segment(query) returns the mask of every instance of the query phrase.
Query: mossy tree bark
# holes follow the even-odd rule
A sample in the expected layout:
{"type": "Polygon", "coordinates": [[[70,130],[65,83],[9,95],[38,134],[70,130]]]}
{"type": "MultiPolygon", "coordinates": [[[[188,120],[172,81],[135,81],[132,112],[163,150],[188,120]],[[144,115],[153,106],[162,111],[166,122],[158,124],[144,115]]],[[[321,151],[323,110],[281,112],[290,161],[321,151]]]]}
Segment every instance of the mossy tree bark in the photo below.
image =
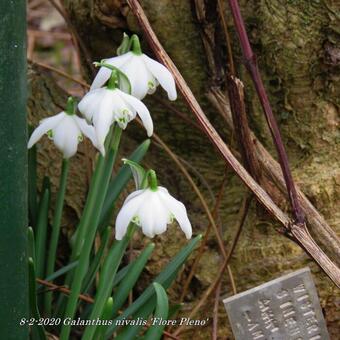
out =
{"type": "MultiPolygon", "coordinates": [[[[308,197],[324,216],[330,225],[339,232],[340,219],[339,115],[339,47],[336,43],[338,37],[337,26],[338,14],[330,1],[267,1],[241,0],[241,5],[251,42],[258,57],[261,72],[286,145],[294,177],[308,197]]],[[[205,22],[198,22],[195,11],[195,1],[165,0],[142,0],[142,4],[161,42],[183,75],[210,119],[227,142],[235,146],[231,131],[209,100],[207,95],[212,87],[224,90],[223,76],[227,69],[227,55],[221,25],[218,40],[222,43],[215,46],[215,74],[208,64],[209,57],[203,45],[200,33],[205,22]]],[[[340,317],[336,312],[335,299],[339,294],[317,266],[311,263],[300,248],[274,231],[274,221],[254,207],[251,213],[231,263],[238,289],[243,290],[278,276],[285,272],[308,264],[312,266],[331,333],[340,317]]],[[[148,96],[146,102],[151,106],[157,132],[186,163],[212,207],[215,201],[214,197],[221,186],[225,165],[200,131],[184,121],[153,98],[148,96]]],[[[95,0],[63,0],[72,23],[79,34],[91,59],[97,60],[114,55],[124,31],[140,33],[137,23],[125,4],[121,1],[95,0]]],[[[160,179],[169,186],[172,192],[188,204],[195,232],[205,231],[207,224],[199,202],[188,185],[162,150],[153,147],[147,161],[158,170],[160,179]]],[[[265,146],[275,154],[258,100],[244,68],[227,3],[222,1],[224,12],[230,32],[238,74],[245,84],[248,114],[251,126],[265,146]]],[[[220,217],[225,241],[231,240],[237,220],[237,213],[246,190],[235,175],[228,171],[227,176],[227,187],[221,204],[220,217]]],[[[193,303],[216,275],[219,263],[218,249],[214,236],[211,237],[187,298],[188,303],[193,303]]],[[[168,236],[161,237],[164,249],[149,267],[150,274],[158,271],[165,254],[172,255],[178,246],[168,236]]],[[[183,101],[178,100],[174,105],[190,119],[194,119],[183,101]]],[[[129,131],[134,140],[141,141],[144,137],[142,132],[131,127],[129,131]]],[[[222,294],[230,294],[229,281],[225,279],[222,294]]],[[[213,306],[209,304],[201,316],[211,316],[213,306]]],[[[90,78],[89,66],[84,61],[84,73],[90,78]]],[[[181,293],[175,286],[172,292],[174,298],[181,293]]],[[[221,327],[221,337],[225,337],[226,328],[221,327]]],[[[171,229],[170,234],[177,238],[177,231],[171,229]]],[[[165,98],[160,89],[156,95],[165,98]]],[[[197,330],[203,334],[208,330],[197,330]]],[[[217,15],[216,26],[220,25],[217,15]]]]}

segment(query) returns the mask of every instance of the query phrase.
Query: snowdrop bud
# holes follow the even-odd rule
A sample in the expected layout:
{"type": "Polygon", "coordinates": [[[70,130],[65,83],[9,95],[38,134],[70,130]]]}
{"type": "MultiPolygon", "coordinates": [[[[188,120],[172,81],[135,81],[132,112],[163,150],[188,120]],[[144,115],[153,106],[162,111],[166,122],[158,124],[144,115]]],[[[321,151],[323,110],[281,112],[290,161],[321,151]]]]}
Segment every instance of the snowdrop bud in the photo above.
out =
{"type": "Polygon", "coordinates": [[[167,189],[163,187],[154,186],[156,182],[156,177],[150,176],[150,187],[146,189],[136,191],[130,194],[126,199],[116,218],[116,239],[121,240],[126,233],[129,225],[132,222],[141,227],[144,234],[151,238],[166,231],[167,227],[167,224],[172,223],[173,219],[176,219],[179,225],[185,234],[187,239],[190,239],[192,235],[192,229],[191,224],[188,218],[185,206],[179,201],[170,195],[167,189]]]}
{"type": "Polygon", "coordinates": [[[71,158],[77,151],[78,143],[82,140],[83,134],[89,138],[93,144],[93,145],[97,147],[97,142],[94,128],[87,123],[85,119],[79,118],[75,113],[76,104],[71,96],[68,101],[66,110],[59,113],[59,114],[43,119],[38,127],[34,131],[31,136],[28,143],[28,148],[30,148],[39,141],[41,137],[46,133],[56,146],[63,154],[64,158],[71,158]]]}
{"type": "MultiPolygon", "coordinates": [[[[127,76],[130,82],[132,91],[131,94],[139,99],[143,99],[147,94],[151,94],[155,92],[157,86],[160,84],[167,93],[170,100],[176,100],[177,96],[175,81],[172,75],[168,69],[160,63],[150,58],[146,55],[142,53],[138,36],[134,34],[130,39],[131,51],[128,52],[115,57],[104,60],[105,63],[117,68],[127,76]]],[[[91,90],[99,88],[103,86],[107,82],[110,77],[111,71],[105,67],[101,67],[91,86],[91,90]]]]}

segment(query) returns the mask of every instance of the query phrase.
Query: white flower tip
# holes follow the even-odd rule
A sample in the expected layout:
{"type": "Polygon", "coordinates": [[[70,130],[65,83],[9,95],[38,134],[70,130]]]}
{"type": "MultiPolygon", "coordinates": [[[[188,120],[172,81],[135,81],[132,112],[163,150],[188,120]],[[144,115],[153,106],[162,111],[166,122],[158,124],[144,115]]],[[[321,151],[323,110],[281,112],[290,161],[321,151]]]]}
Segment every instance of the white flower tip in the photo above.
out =
{"type": "Polygon", "coordinates": [[[116,233],[115,235],[115,239],[119,241],[122,240],[124,235],[121,235],[116,233]]]}
{"type": "Polygon", "coordinates": [[[147,136],[150,137],[153,135],[153,126],[151,129],[150,127],[147,131],[147,136]]]}
{"type": "Polygon", "coordinates": [[[32,147],[34,144],[31,139],[30,137],[30,141],[29,139],[27,146],[28,149],[32,148],[32,147]]]}
{"type": "Polygon", "coordinates": [[[105,153],[106,154],[104,145],[98,145],[97,148],[102,155],[104,157],[105,157],[105,153]]]}
{"type": "Polygon", "coordinates": [[[186,221],[181,223],[180,226],[185,235],[187,239],[191,239],[192,235],[192,227],[190,222],[188,218],[186,216],[186,221]]]}
{"type": "Polygon", "coordinates": [[[185,233],[185,235],[187,239],[191,239],[192,235],[192,231],[191,226],[190,224],[190,230],[187,230],[185,233]]]}
{"type": "Polygon", "coordinates": [[[176,88],[174,91],[168,92],[168,99],[171,101],[175,101],[177,98],[177,93],[176,88]]]}

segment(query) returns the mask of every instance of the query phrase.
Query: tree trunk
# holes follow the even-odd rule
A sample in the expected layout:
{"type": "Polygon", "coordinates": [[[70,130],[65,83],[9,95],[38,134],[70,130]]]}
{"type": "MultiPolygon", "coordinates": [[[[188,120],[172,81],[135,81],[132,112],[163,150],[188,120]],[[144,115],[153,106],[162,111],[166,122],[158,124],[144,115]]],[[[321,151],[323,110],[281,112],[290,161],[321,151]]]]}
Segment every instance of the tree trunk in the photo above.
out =
{"type": "MultiPolygon", "coordinates": [[[[339,124],[339,47],[335,44],[339,34],[336,30],[336,8],[324,1],[243,1],[241,6],[252,45],[258,57],[259,67],[284,139],[294,178],[304,192],[333,228],[339,233],[340,217],[339,124]]],[[[228,144],[235,148],[235,142],[231,131],[207,95],[213,90],[225,91],[224,76],[228,69],[228,57],[222,28],[215,1],[207,2],[214,15],[208,12],[203,20],[197,16],[197,7],[204,1],[157,0],[143,0],[141,3],[160,41],[186,80],[211,121],[228,144]],[[203,43],[202,34],[208,25],[214,26],[216,31],[210,51],[203,43]]],[[[252,209],[231,262],[231,266],[238,290],[242,291],[279,276],[286,272],[306,266],[311,266],[331,333],[337,334],[336,330],[340,317],[336,312],[336,300],[340,295],[332,283],[298,246],[275,231],[275,222],[254,205],[252,209]]],[[[157,134],[182,158],[205,196],[212,210],[216,196],[222,183],[226,166],[202,132],[189,122],[195,120],[182,100],[177,100],[173,106],[187,117],[189,121],[182,119],[154,98],[166,98],[159,89],[156,94],[147,98],[155,124],[157,134]]],[[[86,49],[85,56],[94,61],[113,56],[124,31],[141,33],[136,21],[126,5],[121,1],[97,0],[64,0],[65,8],[86,49]]],[[[200,203],[189,185],[165,153],[154,146],[146,161],[158,170],[160,180],[188,205],[195,233],[204,232],[208,223],[200,203]]],[[[263,144],[276,156],[261,108],[250,80],[243,65],[238,43],[227,2],[221,1],[231,39],[237,74],[245,84],[247,111],[251,127],[263,144]]],[[[229,170],[227,174],[227,183],[219,214],[225,242],[230,241],[235,231],[240,206],[246,190],[237,177],[229,170]]],[[[188,309],[197,302],[204,289],[214,280],[220,263],[215,235],[211,235],[187,297],[188,309]]],[[[173,243],[172,235],[177,238],[176,230],[171,230],[169,235],[161,237],[164,250],[159,255],[161,259],[174,253],[179,245],[173,243]]],[[[226,338],[230,331],[225,317],[220,320],[219,337],[226,338]]],[[[128,132],[133,140],[140,141],[145,137],[140,130],[129,127],[128,132]]],[[[229,279],[224,278],[221,295],[226,296],[232,294],[229,279]]],[[[213,299],[197,317],[212,317],[213,299]]],[[[150,273],[156,273],[162,261],[154,258],[149,267],[150,273]]],[[[210,329],[195,328],[191,332],[200,332],[200,338],[207,338],[210,329]]],[[[84,73],[91,80],[90,67],[84,56],[84,73]]],[[[174,287],[171,293],[174,302],[181,292],[180,287],[174,287]]],[[[277,203],[287,208],[287,204],[280,194],[277,203]]],[[[149,52],[148,47],[144,41],[143,48],[149,52]]],[[[225,314],[221,305],[221,316],[225,314]]]]}

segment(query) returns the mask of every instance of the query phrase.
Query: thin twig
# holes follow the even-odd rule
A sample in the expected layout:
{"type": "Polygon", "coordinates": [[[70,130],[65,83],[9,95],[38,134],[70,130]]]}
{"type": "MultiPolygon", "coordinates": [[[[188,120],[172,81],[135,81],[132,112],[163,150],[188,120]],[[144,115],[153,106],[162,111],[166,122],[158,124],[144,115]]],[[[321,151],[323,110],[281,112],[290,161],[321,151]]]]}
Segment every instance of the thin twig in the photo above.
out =
{"type": "Polygon", "coordinates": [[[91,88],[90,87],[87,83],[82,80],[78,79],[73,77],[67,73],[54,67],[50,65],[33,60],[31,60],[28,58],[29,61],[43,68],[51,71],[67,79],[79,84],[80,85],[87,89],[91,88]]]}
{"type": "MultiPolygon", "coordinates": [[[[40,284],[50,288],[52,290],[56,290],[61,292],[67,295],[70,295],[71,291],[67,288],[62,286],[59,286],[50,282],[37,278],[36,281],[40,284]]],[[[79,297],[79,299],[92,304],[93,302],[94,304],[94,299],[86,295],[80,294],[79,297]]]]}
{"type": "Polygon", "coordinates": [[[217,340],[218,338],[217,332],[218,330],[218,312],[219,306],[220,300],[219,302],[221,290],[221,281],[217,284],[215,295],[215,300],[213,310],[213,315],[212,334],[212,340],[217,340]]]}
{"type": "Polygon", "coordinates": [[[230,266],[229,264],[227,267],[228,274],[230,279],[230,282],[232,289],[234,295],[237,294],[237,290],[236,285],[232,271],[231,267],[230,266]]]}

